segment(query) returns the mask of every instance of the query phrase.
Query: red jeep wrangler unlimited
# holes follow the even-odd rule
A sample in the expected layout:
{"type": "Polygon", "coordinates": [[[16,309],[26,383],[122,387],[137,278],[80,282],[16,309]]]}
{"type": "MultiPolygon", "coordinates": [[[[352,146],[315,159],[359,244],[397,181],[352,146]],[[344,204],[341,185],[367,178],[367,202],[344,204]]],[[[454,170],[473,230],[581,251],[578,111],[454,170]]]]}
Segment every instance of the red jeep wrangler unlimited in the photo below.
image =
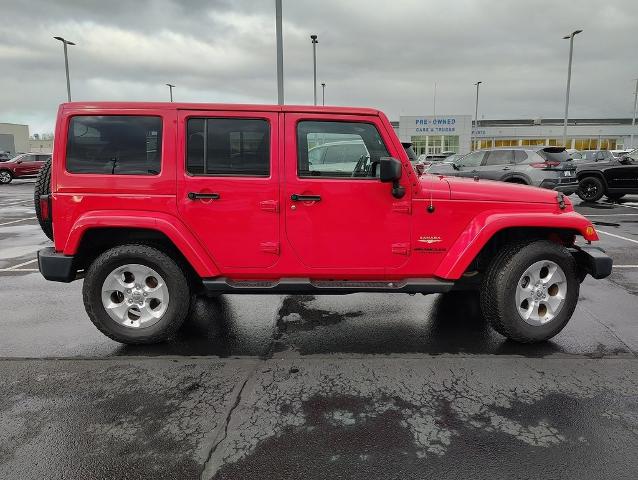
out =
{"type": "Polygon", "coordinates": [[[589,242],[599,239],[590,221],[575,212],[569,200],[556,192],[531,187],[472,179],[417,174],[385,115],[378,110],[357,108],[158,103],[66,103],[59,107],[52,164],[44,167],[36,187],[36,207],[43,229],[54,238],[54,247],[39,251],[39,269],[47,280],[67,282],[84,277],[83,298],[89,318],[106,336],[123,343],[150,343],[166,340],[178,330],[188,313],[192,295],[231,293],[288,293],[335,294],[366,292],[442,293],[457,289],[480,289],[482,313],[498,332],[518,342],[542,341],[556,335],[571,318],[585,274],[601,279],[611,274],[612,260],[596,247],[575,245],[577,236],[589,242]]]}

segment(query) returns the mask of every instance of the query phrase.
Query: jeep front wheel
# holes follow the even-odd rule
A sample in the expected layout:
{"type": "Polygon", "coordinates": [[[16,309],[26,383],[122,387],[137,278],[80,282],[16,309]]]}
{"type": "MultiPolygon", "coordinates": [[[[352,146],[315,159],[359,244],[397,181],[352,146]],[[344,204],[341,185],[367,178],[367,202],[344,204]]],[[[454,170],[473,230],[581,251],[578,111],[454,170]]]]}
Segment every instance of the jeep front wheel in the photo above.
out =
{"type": "Polygon", "coordinates": [[[144,245],[124,245],[110,249],[98,257],[89,267],[83,284],[83,297],[86,310],[91,320],[100,331],[115,341],[128,344],[147,344],[161,342],[167,340],[180,328],[188,313],[190,300],[190,288],[184,272],[174,260],[157,249],[144,245]]]}
{"type": "Polygon", "coordinates": [[[553,242],[542,240],[512,244],[505,248],[501,252],[492,262],[484,278],[481,291],[481,308],[484,316],[496,331],[512,340],[524,343],[544,341],[558,334],[565,326],[573,314],[578,298],[580,287],[575,260],[566,248],[553,242]]]}

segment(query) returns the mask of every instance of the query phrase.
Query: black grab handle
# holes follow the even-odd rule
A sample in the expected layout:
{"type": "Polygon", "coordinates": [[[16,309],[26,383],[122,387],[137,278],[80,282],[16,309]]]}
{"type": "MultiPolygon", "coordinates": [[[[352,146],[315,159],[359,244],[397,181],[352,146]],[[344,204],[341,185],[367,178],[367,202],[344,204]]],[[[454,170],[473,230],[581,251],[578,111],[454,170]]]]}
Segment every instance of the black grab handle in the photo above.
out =
{"type": "Polygon", "coordinates": [[[318,195],[306,195],[292,194],[291,196],[291,200],[294,201],[320,201],[322,196],[318,195]]]}
{"type": "Polygon", "coordinates": [[[201,193],[189,192],[187,197],[191,200],[200,199],[211,199],[216,200],[220,198],[220,195],[217,193],[201,193]]]}

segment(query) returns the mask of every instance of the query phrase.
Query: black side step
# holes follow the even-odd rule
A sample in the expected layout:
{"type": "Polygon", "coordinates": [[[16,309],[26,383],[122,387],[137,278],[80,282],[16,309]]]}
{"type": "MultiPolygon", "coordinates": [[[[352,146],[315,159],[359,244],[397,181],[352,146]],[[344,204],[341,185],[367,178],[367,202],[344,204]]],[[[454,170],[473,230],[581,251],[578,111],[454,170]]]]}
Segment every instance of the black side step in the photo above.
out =
{"type": "Polygon", "coordinates": [[[281,293],[292,294],[328,294],[333,295],[366,292],[401,293],[444,293],[450,291],[454,286],[454,282],[435,279],[407,279],[395,281],[371,281],[313,280],[306,278],[285,278],[271,281],[251,280],[241,281],[220,277],[212,279],[204,279],[203,284],[207,291],[211,293],[256,294],[277,294],[281,293]]]}

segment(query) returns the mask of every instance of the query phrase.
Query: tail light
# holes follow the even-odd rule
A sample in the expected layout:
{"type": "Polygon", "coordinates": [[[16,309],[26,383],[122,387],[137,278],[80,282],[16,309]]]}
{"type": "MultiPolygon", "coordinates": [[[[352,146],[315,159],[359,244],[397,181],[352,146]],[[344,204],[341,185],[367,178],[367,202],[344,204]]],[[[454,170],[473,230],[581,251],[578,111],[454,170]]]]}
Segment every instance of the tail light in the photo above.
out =
{"type": "Polygon", "coordinates": [[[557,161],[544,161],[546,162],[542,162],[532,163],[530,164],[532,167],[541,169],[550,168],[554,168],[560,166],[561,163],[557,161]]]}
{"type": "Polygon", "coordinates": [[[40,217],[42,221],[49,221],[51,218],[51,206],[50,195],[41,195],[39,199],[40,217]]]}

